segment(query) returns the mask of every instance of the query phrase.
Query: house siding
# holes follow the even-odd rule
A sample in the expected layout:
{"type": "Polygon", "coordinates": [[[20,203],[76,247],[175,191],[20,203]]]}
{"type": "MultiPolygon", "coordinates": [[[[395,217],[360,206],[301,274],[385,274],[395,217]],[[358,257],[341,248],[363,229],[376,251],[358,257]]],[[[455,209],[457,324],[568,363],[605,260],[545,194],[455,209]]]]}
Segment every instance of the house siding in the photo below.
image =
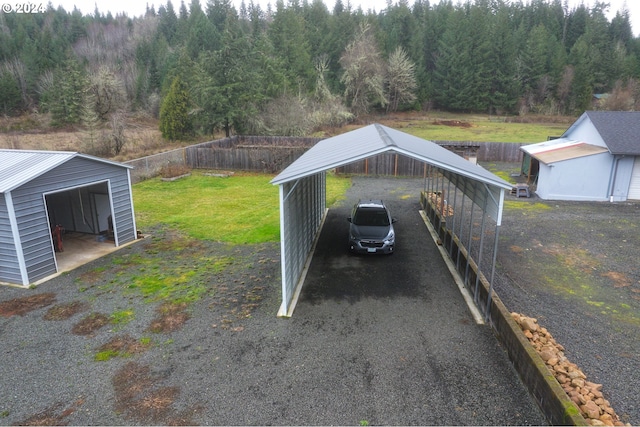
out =
{"type": "Polygon", "coordinates": [[[612,156],[608,153],[598,154],[554,163],[550,165],[540,164],[539,178],[536,192],[540,198],[547,200],[601,201],[607,201],[611,177],[611,160],[612,156]]]}
{"type": "Polygon", "coordinates": [[[114,214],[114,221],[117,225],[116,243],[119,245],[136,239],[131,198],[127,168],[79,157],[74,157],[68,161],[13,190],[13,203],[30,283],[36,281],[56,272],[55,258],[43,194],[86,185],[101,181],[109,181],[112,193],[112,207],[114,214]]]}
{"type": "Polygon", "coordinates": [[[590,119],[586,113],[581,116],[575,122],[562,136],[563,138],[572,139],[579,141],[584,141],[592,145],[597,145],[608,149],[607,144],[598,130],[590,119]]]}

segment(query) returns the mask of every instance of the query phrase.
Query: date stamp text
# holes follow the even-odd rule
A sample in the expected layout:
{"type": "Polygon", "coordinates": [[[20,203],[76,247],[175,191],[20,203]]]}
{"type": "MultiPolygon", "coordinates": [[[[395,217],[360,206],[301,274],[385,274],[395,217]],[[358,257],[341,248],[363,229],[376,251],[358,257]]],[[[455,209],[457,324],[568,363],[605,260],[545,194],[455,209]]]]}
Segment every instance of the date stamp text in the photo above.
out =
{"type": "Polygon", "coordinates": [[[43,3],[2,3],[1,9],[2,13],[7,13],[30,14],[43,13],[47,10],[43,3]]]}

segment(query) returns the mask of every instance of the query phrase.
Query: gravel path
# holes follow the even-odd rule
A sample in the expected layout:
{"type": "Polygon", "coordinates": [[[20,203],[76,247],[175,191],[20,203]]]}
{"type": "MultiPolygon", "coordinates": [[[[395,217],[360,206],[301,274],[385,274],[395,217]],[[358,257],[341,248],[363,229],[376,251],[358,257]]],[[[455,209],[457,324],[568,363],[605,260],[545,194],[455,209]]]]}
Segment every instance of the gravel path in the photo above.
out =
{"type": "Polygon", "coordinates": [[[566,349],[566,356],[584,371],[590,381],[603,384],[603,392],[623,421],[636,426],[640,421],[640,409],[638,391],[640,384],[640,265],[638,258],[640,251],[640,203],[615,203],[543,201],[535,197],[528,199],[510,197],[514,203],[508,206],[503,217],[496,283],[495,290],[509,309],[538,319],[566,349]]]}
{"type": "MultiPolygon", "coordinates": [[[[394,259],[403,260],[400,239],[397,253],[387,259],[350,258],[373,275],[390,275],[395,267],[404,287],[352,287],[338,296],[334,271],[351,267],[339,264],[342,257],[323,249],[330,270],[317,263],[292,320],[275,319],[280,297],[279,244],[232,246],[211,242],[194,242],[166,229],[144,230],[153,236],[30,290],[0,287],[0,424],[130,425],[135,424],[344,424],[541,424],[545,422],[525,392],[489,328],[473,325],[459,295],[451,293],[445,305],[437,301],[435,290],[414,285],[442,273],[436,262],[422,272],[385,264],[394,259]],[[190,284],[184,294],[162,295],[149,282],[164,283],[164,289],[173,289],[187,277],[190,284]],[[368,264],[374,261],[385,268],[378,271],[368,264]],[[429,314],[434,314],[441,320],[429,322],[429,314]],[[466,353],[469,344],[478,353],[466,353]],[[200,300],[190,302],[203,289],[200,300]],[[185,304],[167,304],[180,299],[185,304]]],[[[640,246],[638,206],[633,204],[599,205],[549,204],[553,208],[539,212],[534,199],[516,201],[536,208],[506,210],[501,242],[498,293],[510,310],[536,317],[567,349],[567,354],[596,382],[601,382],[616,411],[631,422],[639,420],[636,391],[639,368],[638,335],[638,271],[634,256],[640,246]],[[558,271],[572,271],[572,275],[557,284],[540,264],[559,263],[558,271]],[[561,253],[579,254],[576,260],[561,253]],[[615,281],[625,276],[630,284],[615,281]]],[[[327,224],[344,228],[343,217],[354,196],[384,190],[398,212],[406,202],[410,207],[398,226],[408,234],[420,218],[411,216],[418,199],[393,180],[356,179],[344,205],[333,210],[327,224]]],[[[321,245],[342,245],[340,232],[323,234],[321,245]]]]}

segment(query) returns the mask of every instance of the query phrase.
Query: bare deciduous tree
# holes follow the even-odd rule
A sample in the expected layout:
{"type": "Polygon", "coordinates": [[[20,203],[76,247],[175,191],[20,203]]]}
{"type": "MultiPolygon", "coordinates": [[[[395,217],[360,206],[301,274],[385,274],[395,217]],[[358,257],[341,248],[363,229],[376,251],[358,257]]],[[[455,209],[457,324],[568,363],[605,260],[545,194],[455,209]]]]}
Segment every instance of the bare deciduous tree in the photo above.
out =
{"type": "Polygon", "coordinates": [[[640,102],[638,97],[639,93],[638,81],[630,77],[626,82],[616,81],[613,89],[609,95],[601,104],[601,108],[605,110],[616,111],[634,111],[640,102]]]}
{"type": "Polygon", "coordinates": [[[93,107],[101,120],[107,120],[109,116],[119,110],[126,108],[127,104],[126,92],[123,84],[119,78],[106,66],[101,66],[97,73],[91,75],[89,89],[93,103],[93,107]]]}
{"type": "Polygon", "coordinates": [[[557,98],[560,105],[563,110],[565,110],[569,101],[569,96],[571,88],[575,73],[574,67],[568,64],[565,68],[560,81],[557,88],[557,98]]]}
{"type": "Polygon", "coordinates": [[[402,47],[399,47],[390,55],[387,70],[387,78],[386,85],[388,102],[387,107],[387,112],[392,111],[397,111],[399,105],[412,103],[416,98],[415,92],[417,85],[415,74],[415,65],[410,59],[402,47]]]}
{"type": "Polygon", "coordinates": [[[14,59],[7,61],[3,64],[3,68],[12,75],[17,82],[20,89],[21,94],[23,103],[26,106],[32,106],[32,101],[28,95],[27,70],[25,65],[22,60],[15,58],[14,59]]]}
{"type": "Polygon", "coordinates": [[[339,62],[343,70],[341,81],[345,86],[345,97],[353,112],[357,115],[368,112],[371,106],[378,104],[384,106],[388,103],[384,93],[384,87],[385,65],[375,41],[373,32],[368,24],[362,24],[359,32],[354,40],[348,44],[339,62]]]}

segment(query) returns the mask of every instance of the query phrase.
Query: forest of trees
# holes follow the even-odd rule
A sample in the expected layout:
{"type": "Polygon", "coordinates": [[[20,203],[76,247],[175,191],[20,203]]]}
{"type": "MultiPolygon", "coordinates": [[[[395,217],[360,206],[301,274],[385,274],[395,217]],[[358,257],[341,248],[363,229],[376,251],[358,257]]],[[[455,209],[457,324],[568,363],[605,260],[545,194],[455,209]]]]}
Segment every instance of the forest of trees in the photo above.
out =
{"type": "Polygon", "coordinates": [[[502,115],[550,114],[575,115],[591,107],[594,94],[609,94],[602,107],[614,110],[635,110],[640,104],[640,40],[633,35],[627,10],[619,11],[611,21],[606,18],[608,3],[570,8],[560,0],[533,0],[522,2],[499,0],[470,0],[461,3],[444,0],[432,4],[427,0],[389,2],[383,12],[364,11],[340,0],[330,10],[322,0],[280,0],[265,10],[250,0],[237,10],[229,0],[182,1],[177,6],[170,1],[137,17],[105,14],[97,9],[91,16],[50,6],[45,12],[32,14],[0,13],[0,112],[6,116],[48,112],[53,126],[78,126],[89,131],[111,125],[115,150],[127,116],[144,113],[158,118],[164,138],[172,140],[221,131],[240,134],[304,135],[319,127],[343,124],[365,113],[436,109],[502,115]]]}

